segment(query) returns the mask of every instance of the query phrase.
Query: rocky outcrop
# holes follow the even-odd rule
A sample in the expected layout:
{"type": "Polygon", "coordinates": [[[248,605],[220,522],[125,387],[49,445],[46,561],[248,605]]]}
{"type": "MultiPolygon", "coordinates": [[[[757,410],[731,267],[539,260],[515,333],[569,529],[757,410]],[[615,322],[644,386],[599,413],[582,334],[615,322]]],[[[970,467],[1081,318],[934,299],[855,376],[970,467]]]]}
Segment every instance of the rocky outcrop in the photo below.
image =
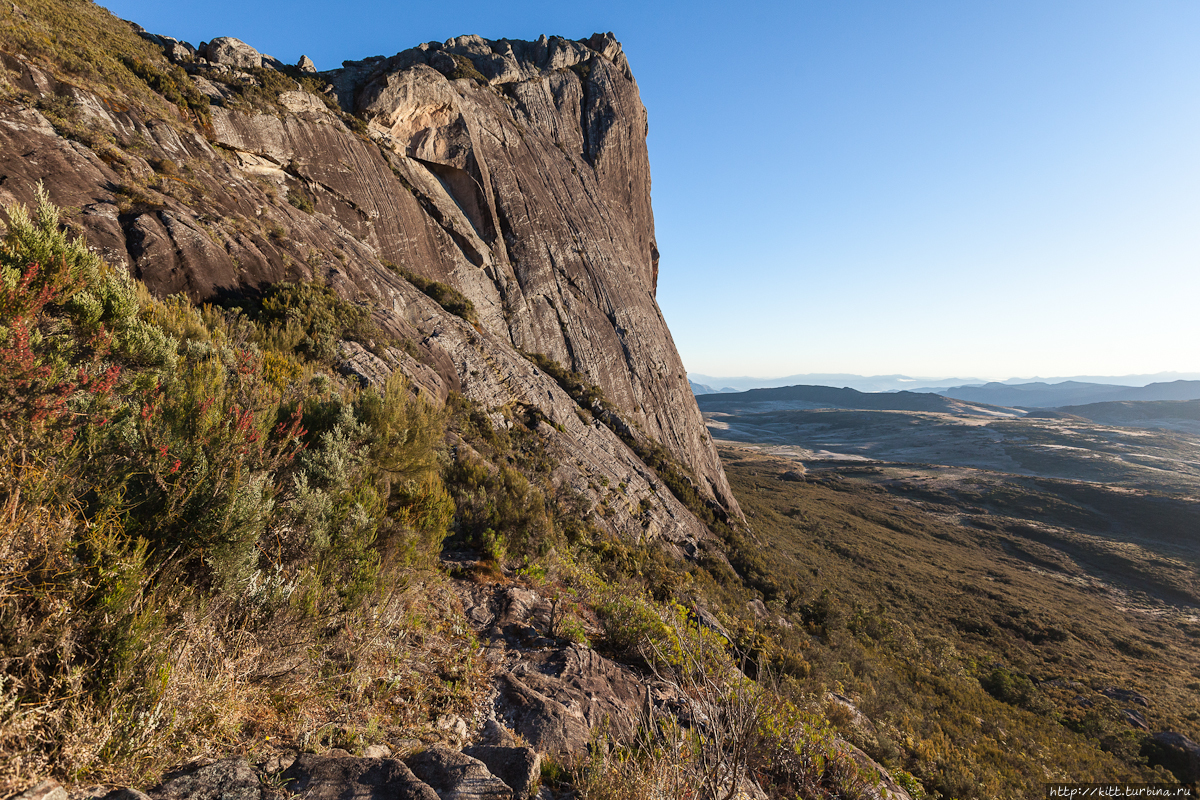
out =
{"type": "Polygon", "coordinates": [[[639,437],[659,441],[695,474],[696,487],[722,509],[737,512],[654,298],[653,232],[644,141],[644,113],[624,61],[611,44],[547,44],[511,50],[545,54],[543,65],[522,65],[529,82],[507,85],[520,102],[477,80],[453,79],[404,55],[324,75],[343,88],[354,77],[363,114],[371,115],[371,139],[359,136],[321,98],[306,91],[285,91],[269,114],[224,106],[229,86],[204,80],[205,65],[196,62],[196,85],[212,90],[211,130],[146,117],[56,81],[22,58],[3,58],[10,82],[34,96],[70,98],[80,126],[129,147],[106,155],[65,137],[36,108],[0,108],[0,203],[31,200],[36,181],[44,181],[55,203],[79,210],[73,222],[108,260],[125,265],[156,294],[184,293],[200,299],[240,293],[285,279],[323,279],[342,294],[372,305],[380,328],[412,346],[379,363],[348,352],[346,370],[375,385],[397,368],[434,399],[456,390],[491,409],[534,407],[547,422],[538,429],[557,461],[554,481],[585,500],[598,526],[633,541],[659,540],[676,555],[696,554],[708,531],[611,429],[580,414],[574,401],[520,350],[544,352],[600,384],[639,437]],[[478,325],[454,317],[399,275],[388,262],[453,285],[475,303],[478,325]],[[553,83],[576,100],[559,108],[551,91],[537,111],[526,93],[553,83]],[[431,106],[439,97],[457,117],[444,125],[431,106]],[[612,92],[603,112],[581,128],[584,114],[612,92]],[[591,72],[556,66],[586,64],[594,60],[591,72]]]}
{"type": "Polygon", "coordinates": [[[301,754],[281,776],[281,780],[291,791],[308,800],[339,800],[350,797],[366,800],[435,800],[438,796],[434,789],[416,777],[405,763],[392,759],[335,757],[301,754]]]}
{"type": "Polygon", "coordinates": [[[261,800],[261,790],[259,776],[243,758],[230,758],[195,768],[187,768],[168,774],[162,784],[148,792],[156,800],[261,800]]]}
{"type": "Polygon", "coordinates": [[[490,745],[475,745],[462,749],[464,754],[480,761],[489,771],[510,787],[515,797],[523,798],[528,797],[539,781],[541,760],[539,752],[529,747],[510,747],[490,745]]]}
{"type": "Polygon", "coordinates": [[[368,120],[372,133],[432,220],[456,245],[434,261],[410,243],[382,236],[378,244],[385,257],[430,277],[451,283],[468,295],[480,311],[481,324],[526,351],[540,352],[589,377],[633,420],[674,453],[702,479],[705,491],[729,508],[736,507],[692,400],[684,371],[654,299],[659,261],[651,211],[646,112],[621,47],[610,34],[598,34],[583,42],[543,37],[536,42],[490,41],[472,36],[423,45],[381,61],[352,64],[331,77],[342,106],[368,120]]]}
{"type": "MultiPolygon", "coordinates": [[[[286,749],[259,753],[255,760],[240,756],[194,762],[165,775],[162,782],[143,793],[136,789],[93,787],[89,795],[109,800],[341,800],[348,798],[363,800],[529,800],[563,800],[572,795],[541,786],[543,753],[568,766],[608,745],[604,736],[620,742],[648,720],[676,719],[685,727],[704,726],[712,707],[696,701],[679,686],[609,660],[592,649],[552,636],[552,604],[533,589],[462,581],[456,583],[466,614],[494,667],[492,699],[470,725],[455,716],[441,719],[424,743],[409,738],[368,746],[358,756],[337,748],[319,754],[286,749]]],[[[909,798],[886,770],[855,745],[841,740],[838,747],[859,765],[867,797],[909,798]]],[[[45,781],[8,800],[66,800],[67,792],[55,781],[45,781]]],[[[741,776],[736,797],[766,800],[766,795],[752,776],[741,776]]],[[[827,695],[870,726],[847,697],[827,695]]],[[[1191,742],[1175,734],[1158,734],[1166,747],[1191,742]]]]}
{"type": "Polygon", "coordinates": [[[20,57],[3,57],[10,83],[38,98],[68,97],[78,126],[124,146],[120,151],[74,142],[32,106],[0,108],[0,202],[31,201],[34,183],[44,181],[56,203],[79,210],[73,221],[111,262],[123,264],[160,296],[182,291],[197,300],[247,292],[280,280],[323,279],[348,298],[370,303],[384,331],[415,346],[378,361],[347,353],[345,370],[374,385],[398,369],[434,398],[458,391],[489,408],[536,407],[549,422],[541,432],[558,460],[554,480],[587,500],[600,527],[635,541],[658,539],[679,556],[695,554],[708,532],[609,427],[583,420],[573,400],[521,353],[542,353],[599,385],[619,410],[629,436],[659,443],[689,471],[699,492],[721,514],[740,515],[687,384],[677,352],[654,298],[658,270],[645,142],[646,115],[620,45],[608,34],[576,42],[555,38],[521,42],[462,37],[320,74],[329,81],[327,98],[302,89],[282,92],[276,106],[256,113],[210,72],[277,63],[229,36],[214,39],[195,52],[168,37],[144,34],[190,72],[197,87],[213,100],[208,128],[148,116],[57,82],[20,57]],[[468,324],[431,301],[387,264],[451,285],[473,302],[478,322],[468,324]],[[367,121],[366,127],[327,105],[328,96],[367,121]]]}
{"type": "Polygon", "coordinates": [[[251,68],[260,68],[263,64],[263,56],[254,48],[238,39],[231,37],[217,37],[200,48],[200,55],[213,63],[240,69],[251,68]]]}

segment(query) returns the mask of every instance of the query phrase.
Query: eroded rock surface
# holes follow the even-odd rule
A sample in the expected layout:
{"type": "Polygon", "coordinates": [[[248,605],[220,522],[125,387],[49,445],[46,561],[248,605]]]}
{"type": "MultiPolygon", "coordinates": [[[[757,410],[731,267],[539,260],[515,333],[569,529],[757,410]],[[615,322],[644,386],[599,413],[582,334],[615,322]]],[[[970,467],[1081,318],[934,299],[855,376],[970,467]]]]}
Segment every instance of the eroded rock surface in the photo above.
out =
{"type": "Polygon", "coordinates": [[[239,758],[230,758],[196,768],[187,768],[167,775],[162,784],[147,793],[156,800],[261,800],[262,791],[258,775],[246,760],[239,758]]]}
{"type": "Polygon", "coordinates": [[[192,52],[169,37],[142,32],[188,69],[196,86],[213,100],[209,128],[142,119],[136,111],[57,82],[21,57],[2,58],[11,84],[33,97],[70,97],[81,125],[126,146],[117,162],[65,137],[33,106],[0,108],[0,202],[32,201],[35,182],[43,180],[56,204],[79,210],[72,221],[105,257],[129,270],[159,296],[180,292],[199,300],[241,294],[281,280],[324,280],[344,296],[373,305],[378,325],[414,346],[380,361],[349,353],[346,369],[375,386],[388,370],[399,370],[436,401],[458,391],[488,409],[535,407],[548,421],[540,432],[556,461],[554,481],[581,498],[598,526],[633,541],[659,540],[676,555],[695,556],[708,534],[704,527],[610,427],[594,421],[521,351],[543,353],[600,386],[619,410],[625,437],[662,445],[692,474],[697,489],[719,514],[739,514],[654,296],[657,272],[644,108],[620,45],[608,34],[577,42],[552,37],[528,42],[460,37],[321,73],[333,98],[368,123],[356,132],[321,97],[298,86],[260,113],[232,100],[229,88],[209,73],[274,63],[240,40],[221,37],[192,52]],[[470,325],[430,300],[387,264],[451,285],[473,302],[479,323],[470,325]]]}
{"type": "Polygon", "coordinates": [[[407,763],[413,773],[432,788],[442,800],[513,800],[513,789],[490,771],[483,762],[464,753],[442,747],[434,747],[408,758],[407,763]]]}
{"type": "Polygon", "coordinates": [[[381,758],[342,758],[303,754],[280,776],[288,789],[306,800],[413,800],[437,800],[438,795],[429,785],[418,779],[403,761],[381,758]]]}

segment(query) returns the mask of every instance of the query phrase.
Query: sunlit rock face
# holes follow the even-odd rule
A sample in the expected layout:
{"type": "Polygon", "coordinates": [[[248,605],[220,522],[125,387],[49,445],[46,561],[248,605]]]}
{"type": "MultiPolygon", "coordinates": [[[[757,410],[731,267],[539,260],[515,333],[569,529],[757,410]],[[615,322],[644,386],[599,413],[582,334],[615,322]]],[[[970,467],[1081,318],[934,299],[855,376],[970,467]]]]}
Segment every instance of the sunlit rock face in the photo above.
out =
{"type": "MultiPolygon", "coordinates": [[[[706,530],[611,430],[578,414],[571,398],[520,353],[542,353],[601,387],[639,439],[657,441],[692,472],[698,489],[720,513],[740,516],[655,298],[658,262],[651,205],[646,112],[621,47],[611,35],[596,34],[587,40],[489,41],[471,35],[317,73],[324,95],[298,82],[269,107],[252,108],[231,94],[229,80],[255,80],[235,65],[175,59],[213,103],[207,126],[149,121],[134,108],[60,85],[25,62],[5,61],[14,84],[36,96],[70,91],[83,122],[126,146],[120,163],[60,136],[33,107],[0,111],[0,157],[8,178],[0,187],[0,201],[31,199],[33,182],[44,179],[56,203],[81,210],[74,220],[111,262],[122,262],[157,294],[183,292],[199,300],[249,290],[280,280],[322,279],[347,297],[371,302],[382,328],[417,347],[391,351],[391,363],[435,398],[456,390],[494,410],[516,404],[539,408],[550,422],[543,433],[560,459],[554,476],[596,506],[616,486],[624,487],[614,513],[597,518],[602,526],[632,538],[658,538],[690,553],[706,530]],[[402,278],[393,266],[448,284],[470,298],[478,314],[475,326],[448,313],[402,278]]],[[[187,48],[163,47],[168,59],[187,48]]]]}

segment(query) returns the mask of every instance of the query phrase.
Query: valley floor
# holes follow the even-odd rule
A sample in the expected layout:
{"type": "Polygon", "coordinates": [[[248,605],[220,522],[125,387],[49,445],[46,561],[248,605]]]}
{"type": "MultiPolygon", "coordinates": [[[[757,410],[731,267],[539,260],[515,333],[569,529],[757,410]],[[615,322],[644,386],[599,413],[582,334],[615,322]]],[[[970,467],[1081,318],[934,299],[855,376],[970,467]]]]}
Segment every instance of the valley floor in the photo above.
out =
{"type": "Polygon", "coordinates": [[[764,628],[789,626],[800,618],[809,632],[810,690],[815,697],[828,690],[850,699],[870,724],[848,717],[838,726],[843,734],[885,763],[902,763],[944,796],[1038,797],[1046,781],[1155,779],[1149,763],[1168,763],[1151,734],[1168,731],[1200,739],[1200,505],[1190,495],[1116,485],[983,468],[988,453],[962,444],[963,464],[903,463],[912,452],[890,447],[879,429],[958,424],[901,413],[807,412],[812,418],[841,420],[839,429],[796,426],[747,444],[764,427],[711,425],[714,435],[739,439],[718,443],[728,475],[753,530],[754,541],[733,564],[767,597],[764,628]],[[870,416],[876,427],[859,426],[861,416],[870,416]]]}

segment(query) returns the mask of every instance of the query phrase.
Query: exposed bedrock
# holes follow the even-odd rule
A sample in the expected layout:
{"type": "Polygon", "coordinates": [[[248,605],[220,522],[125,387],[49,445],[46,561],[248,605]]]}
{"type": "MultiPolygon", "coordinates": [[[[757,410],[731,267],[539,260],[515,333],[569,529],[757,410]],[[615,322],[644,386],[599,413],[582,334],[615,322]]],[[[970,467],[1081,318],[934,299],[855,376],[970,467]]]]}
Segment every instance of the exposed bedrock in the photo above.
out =
{"type": "Polygon", "coordinates": [[[651,206],[646,113],[620,45],[608,34],[584,41],[544,37],[536,42],[496,41],[467,36],[345,66],[318,76],[329,83],[324,98],[298,87],[279,96],[279,106],[261,110],[231,100],[228,85],[206,78],[229,66],[196,59],[182,64],[213,102],[209,128],[145,121],[137,112],[56,82],[20,58],[4,57],[9,80],[31,96],[69,96],[82,122],[125,146],[121,170],[91,147],[63,138],[37,109],[16,103],[0,109],[0,201],[31,200],[33,183],[44,180],[55,203],[78,210],[73,220],[111,261],[125,264],[156,293],[184,292],[201,300],[282,280],[322,278],[344,295],[373,303],[381,327],[418,345],[418,357],[396,350],[392,364],[437,398],[454,389],[492,408],[515,402],[539,407],[550,422],[544,434],[560,457],[557,476],[597,504],[601,494],[588,486],[602,476],[625,488],[619,500],[629,509],[599,522],[634,538],[662,538],[680,552],[692,552],[705,529],[609,429],[580,421],[571,398],[520,353],[543,353],[600,386],[638,433],[661,443],[694,474],[699,489],[725,511],[740,516],[655,297],[658,263],[651,206]],[[478,329],[444,311],[390,268],[389,263],[453,286],[474,302],[478,329]],[[130,197],[130,172],[175,190],[130,197]],[[367,123],[353,131],[330,98],[367,123]]]}

